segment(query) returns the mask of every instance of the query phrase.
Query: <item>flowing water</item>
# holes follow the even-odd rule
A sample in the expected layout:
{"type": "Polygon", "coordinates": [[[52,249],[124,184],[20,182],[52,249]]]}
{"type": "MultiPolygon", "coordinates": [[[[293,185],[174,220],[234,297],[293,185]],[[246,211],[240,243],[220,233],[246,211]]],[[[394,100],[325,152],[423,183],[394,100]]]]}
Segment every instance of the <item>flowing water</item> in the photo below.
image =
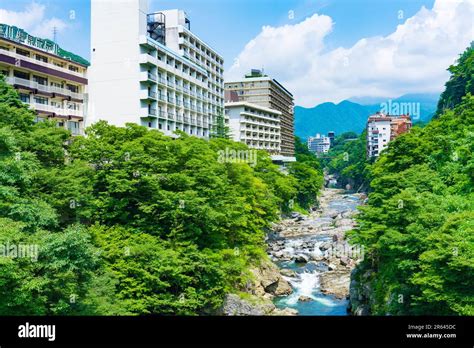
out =
{"type": "MultiPolygon", "coordinates": [[[[328,264],[323,261],[314,261],[307,263],[297,263],[293,259],[282,261],[272,257],[283,272],[285,278],[293,288],[293,292],[290,296],[276,297],[273,301],[278,308],[290,307],[298,310],[299,315],[325,315],[342,316],[347,315],[348,299],[339,299],[330,295],[323,294],[320,289],[320,275],[328,270],[328,264]],[[300,300],[304,297],[305,301],[300,300]]],[[[332,241],[333,235],[330,227],[326,227],[324,231],[318,230],[298,236],[279,238],[284,243],[279,251],[293,256],[298,255],[316,256],[315,260],[324,253],[318,248],[324,244],[332,241]]],[[[360,195],[336,194],[331,193],[322,211],[318,214],[312,214],[302,222],[302,229],[310,225],[323,226],[334,219],[326,216],[325,212],[342,213],[354,211],[360,203],[360,195]]]]}

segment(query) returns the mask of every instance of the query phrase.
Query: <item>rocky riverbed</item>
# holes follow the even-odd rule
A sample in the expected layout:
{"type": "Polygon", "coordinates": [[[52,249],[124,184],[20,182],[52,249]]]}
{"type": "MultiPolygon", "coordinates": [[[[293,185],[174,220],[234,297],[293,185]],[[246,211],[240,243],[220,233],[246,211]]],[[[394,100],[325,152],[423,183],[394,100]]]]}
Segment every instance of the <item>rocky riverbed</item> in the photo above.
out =
{"type": "Polygon", "coordinates": [[[345,238],[345,233],[355,226],[354,216],[357,212],[356,208],[365,198],[363,194],[348,194],[343,190],[325,188],[319,200],[319,207],[306,216],[295,213],[291,218],[283,220],[274,226],[273,231],[268,240],[268,252],[273,262],[279,266],[282,277],[291,285],[292,293],[284,296],[276,295],[274,302],[278,309],[290,308],[298,311],[300,315],[346,315],[349,295],[350,275],[363,251],[356,247],[349,245],[345,238]]]}
{"type": "Polygon", "coordinates": [[[228,294],[219,314],[228,315],[347,315],[350,279],[350,275],[363,251],[348,244],[344,234],[355,226],[354,216],[358,213],[356,209],[366,197],[362,194],[347,194],[344,190],[325,188],[319,198],[319,206],[308,215],[293,213],[291,217],[283,220],[273,226],[273,232],[269,234],[267,241],[268,247],[267,251],[272,262],[267,262],[252,270],[253,276],[241,294],[228,294]]]}

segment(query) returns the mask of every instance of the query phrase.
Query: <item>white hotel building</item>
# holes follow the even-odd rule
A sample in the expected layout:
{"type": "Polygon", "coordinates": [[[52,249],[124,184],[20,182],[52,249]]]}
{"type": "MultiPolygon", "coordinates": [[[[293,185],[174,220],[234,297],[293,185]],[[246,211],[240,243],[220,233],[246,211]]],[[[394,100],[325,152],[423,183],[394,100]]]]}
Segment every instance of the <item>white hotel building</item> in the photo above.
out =
{"type": "Polygon", "coordinates": [[[127,123],[134,123],[160,130],[167,135],[173,135],[174,130],[181,130],[191,135],[208,138],[216,117],[224,112],[223,58],[190,31],[190,22],[184,11],[174,10],[153,13],[149,12],[147,0],[123,0],[115,2],[100,0],[92,0],[91,9],[91,66],[89,70],[89,111],[88,125],[101,120],[105,120],[114,125],[123,126],[127,123]]]}
{"type": "Polygon", "coordinates": [[[226,116],[229,121],[229,127],[232,139],[246,144],[253,149],[265,150],[274,157],[280,155],[281,151],[281,127],[280,125],[282,112],[255,104],[246,102],[227,102],[225,105],[226,116]]]}

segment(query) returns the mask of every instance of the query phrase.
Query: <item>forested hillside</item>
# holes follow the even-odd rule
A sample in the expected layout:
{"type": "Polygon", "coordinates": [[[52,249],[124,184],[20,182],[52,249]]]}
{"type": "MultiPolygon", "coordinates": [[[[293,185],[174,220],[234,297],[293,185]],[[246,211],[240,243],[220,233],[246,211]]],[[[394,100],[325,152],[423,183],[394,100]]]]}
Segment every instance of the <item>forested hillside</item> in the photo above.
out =
{"type": "Polygon", "coordinates": [[[307,209],[314,202],[322,180],[322,173],[313,162],[301,161],[289,167],[290,176],[283,174],[265,152],[258,152],[256,165],[234,160],[221,161],[218,152],[225,149],[247,151],[246,145],[223,139],[204,140],[182,134],[178,140],[136,125],[119,128],[100,122],[87,130],[87,137],[73,137],[66,131],[49,122],[34,123],[34,113],[21,103],[16,92],[1,80],[0,85],[0,244],[5,257],[0,257],[0,315],[57,315],[194,314],[211,313],[220,305],[225,294],[239,290],[250,276],[248,268],[266,258],[264,242],[265,229],[283,213],[296,209],[307,209]],[[38,247],[38,254],[30,253],[21,257],[12,251],[19,246],[38,247]]]}
{"type": "Polygon", "coordinates": [[[452,75],[440,100],[438,116],[424,128],[414,127],[410,133],[399,136],[370,168],[371,182],[368,205],[361,208],[362,212],[358,218],[359,227],[351,233],[351,241],[365,246],[365,259],[352,278],[357,285],[355,291],[364,297],[362,301],[372,314],[413,315],[474,315],[474,112],[474,102],[472,78],[474,74],[474,50],[472,46],[463,53],[457,64],[449,68],[452,75]]]}

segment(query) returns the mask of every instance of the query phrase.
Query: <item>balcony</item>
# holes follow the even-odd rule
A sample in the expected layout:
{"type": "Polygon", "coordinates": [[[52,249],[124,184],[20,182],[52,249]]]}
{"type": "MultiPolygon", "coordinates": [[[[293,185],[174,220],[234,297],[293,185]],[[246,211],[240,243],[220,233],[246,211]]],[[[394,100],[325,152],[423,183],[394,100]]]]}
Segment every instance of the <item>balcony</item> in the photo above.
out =
{"type": "Polygon", "coordinates": [[[84,115],[82,110],[66,109],[50,105],[32,102],[27,104],[31,105],[29,106],[38,112],[41,113],[41,112],[45,113],[54,114],[60,116],[68,116],[83,117],[84,115]]]}
{"type": "Polygon", "coordinates": [[[166,102],[166,98],[165,95],[161,94],[158,94],[158,101],[161,101],[166,102]]]}
{"type": "Polygon", "coordinates": [[[157,75],[154,74],[150,72],[142,72],[140,75],[140,81],[145,82],[149,82],[154,84],[157,83],[158,78],[157,75]]]}
{"type": "Polygon", "coordinates": [[[149,108],[148,111],[148,116],[152,117],[156,117],[157,115],[157,109],[155,108],[149,108]]]}
{"type": "Polygon", "coordinates": [[[178,122],[182,122],[183,120],[183,116],[181,115],[177,115],[176,118],[177,123],[178,122]]]}
{"type": "Polygon", "coordinates": [[[34,81],[15,77],[7,77],[5,81],[9,84],[27,87],[31,89],[35,89],[42,92],[58,94],[70,97],[73,99],[82,100],[84,99],[84,93],[79,93],[73,92],[67,89],[53,86],[41,85],[34,81]]]}
{"type": "Polygon", "coordinates": [[[83,78],[86,78],[86,74],[84,73],[79,72],[75,72],[66,68],[63,68],[50,63],[43,62],[36,59],[20,55],[13,51],[1,50],[0,53],[3,54],[7,55],[16,59],[21,60],[28,62],[46,67],[53,70],[58,71],[65,73],[83,78]]]}
{"type": "Polygon", "coordinates": [[[143,90],[141,91],[140,92],[140,99],[143,100],[149,100],[153,101],[157,99],[157,93],[154,91],[143,90]]]}
{"type": "Polygon", "coordinates": [[[159,111],[159,117],[162,118],[166,119],[166,113],[164,111],[160,110],[159,111]]]}
{"type": "Polygon", "coordinates": [[[175,113],[171,112],[168,112],[168,119],[170,120],[174,120],[175,118],[175,113]]]}

